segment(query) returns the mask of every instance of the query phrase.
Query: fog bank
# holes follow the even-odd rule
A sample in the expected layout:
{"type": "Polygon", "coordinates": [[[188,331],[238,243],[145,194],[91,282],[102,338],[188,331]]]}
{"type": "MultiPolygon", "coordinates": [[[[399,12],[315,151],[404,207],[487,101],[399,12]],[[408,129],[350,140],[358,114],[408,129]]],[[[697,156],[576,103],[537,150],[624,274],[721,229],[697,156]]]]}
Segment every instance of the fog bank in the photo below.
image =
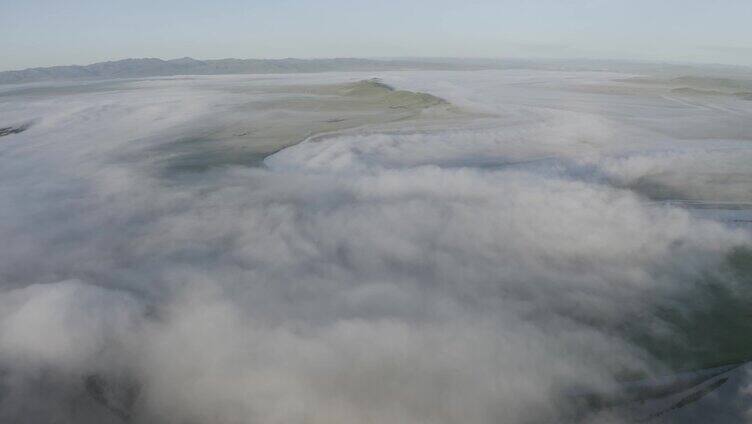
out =
{"type": "MultiPolygon", "coordinates": [[[[0,141],[0,422],[339,423],[627,422],[653,413],[621,397],[628,385],[752,358],[748,319],[752,207],[749,126],[752,103],[736,97],[711,100],[677,96],[670,86],[625,81],[632,75],[582,72],[485,71],[481,72],[385,72],[378,76],[397,88],[432,94],[427,103],[349,100],[341,86],[375,76],[370,74],[192,77],[63,86],[0,93],[0,127],[30,126],[0,141]]],[[[746,422],[749,383],[742,369],[701,400],[655,418],[671,423],[724,417],[725,422],[746,422]]]]}

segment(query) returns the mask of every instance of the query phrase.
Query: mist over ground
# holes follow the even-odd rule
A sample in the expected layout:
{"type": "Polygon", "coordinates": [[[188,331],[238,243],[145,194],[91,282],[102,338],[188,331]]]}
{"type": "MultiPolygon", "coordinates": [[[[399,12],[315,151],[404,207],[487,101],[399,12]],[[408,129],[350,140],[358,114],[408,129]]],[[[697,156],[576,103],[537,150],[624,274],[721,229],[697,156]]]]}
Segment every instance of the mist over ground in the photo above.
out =
{"type": "Polygon", "coordinates": [[[752,357],[750,310],[752,274],[752,102],[744,97],[746,81],[733,86],[713,78],[686,80],[611,72],[489,70],[471,72],[419,71],[301,75],[211,76],[5,86],[0,89],[0,168],[0,421],[37,423],[459,423],[604,422],[746,422],[751,419],[749,370],[743,364],[752,357]]]}

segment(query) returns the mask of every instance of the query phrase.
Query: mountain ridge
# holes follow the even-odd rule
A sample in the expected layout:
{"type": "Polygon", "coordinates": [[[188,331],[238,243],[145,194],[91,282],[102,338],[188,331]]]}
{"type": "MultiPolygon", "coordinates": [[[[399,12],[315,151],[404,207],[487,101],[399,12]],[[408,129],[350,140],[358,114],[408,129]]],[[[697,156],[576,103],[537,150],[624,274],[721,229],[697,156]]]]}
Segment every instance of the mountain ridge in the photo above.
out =
{"type": "Polygon", "coordinates": [[[414,69],[468,69],[458,64],[403,60],[385,60],[350,58],[316,59],[297,59],[293,58],[275,59],[238,59],[234,58],[202,60],[187,57],[174,59],[166,60],[155,58],[131,58],[113,61],[99,62],[87,65],[70,65],[32,68],[0,72],[0,84],[9,84],[52,81],[123,78],[187,75],[259,74],[268,73],[306,73],[336,71],[368,71],[414,69]]]}
{"type": "Polygon", "coordinates": [[[305,59],[294,58],[272,59],[245,59],[231,58],[203,60],[185,57],[166,60],[148,57],[144,58],[130,58],[112,61],[99,62],[87,65],[71,65],[29,68],[20,70],[0,71],[0,85],[60,81],[72,81],[188,75],[276,74],[289,73],[308,73],[342,71],[440,70],[532,69],[566,71],[599,71],[657,75],[676,78],[713,77],[723,79],[749,79],[752,74],[751,67],[711,64],[701,65],[695,64],[657,63],[600,59],[541,59],[505,58],[501,59],[483,58],[354,58],[350,57],[305,59]]]}

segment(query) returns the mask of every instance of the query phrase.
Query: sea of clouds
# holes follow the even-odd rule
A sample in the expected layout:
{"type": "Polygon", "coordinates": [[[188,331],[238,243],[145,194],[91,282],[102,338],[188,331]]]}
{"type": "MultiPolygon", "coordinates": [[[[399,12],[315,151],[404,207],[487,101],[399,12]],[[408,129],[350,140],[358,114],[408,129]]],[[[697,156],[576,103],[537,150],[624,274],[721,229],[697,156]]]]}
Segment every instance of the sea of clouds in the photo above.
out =
{"type": "MultiPolygon", "coordinates": [[[[691,341],[663,313],[668,309],[688,319],[716,306],[702,300],[707,280],[735,294],[747,280],[729,265],[729,257],[751,248],[752,237],[745,219],[723,220],[723,213],[697,213],[667,200],[750,203],[751,141],[738,136],[752,109],[740,100],[721,109],[694,107],[659,96],[599,94],[581,88],[606,86],[619,75],[598,73],[497,71],[465,72],[385,73],[384,80],[398,87],[431,92],[483,117],[447,128],[422,131],[411,124],[301,143],[268,157],[262,166],[217,167],[204,172],[165,175],[152,155],[155,147],[232,119],[245,119],[236,108],[264,95],[236,90],[270,83],[261,77],[172,78],[64,88],[65,92],[0,93],[0,126],[32,123],[27,131],[0,140],[0,422],[152,423],[442,423],[619,422],[621,411],[583,411],[581,393],[613,393],[626,375],[667,375],[675,371],[669,359],[656,354],[655,343],[691,350],[691,341]],[[702,137],[686,136],[687,126],[703,124],[702,137]]],[[[743,378],[728,392],[727,419],[745,422],[748,392],[743,378]]],[[[320,76],[276,76],[271,83],[324,83],[364,79],[369,75],[331,74],[320,76]]]]}

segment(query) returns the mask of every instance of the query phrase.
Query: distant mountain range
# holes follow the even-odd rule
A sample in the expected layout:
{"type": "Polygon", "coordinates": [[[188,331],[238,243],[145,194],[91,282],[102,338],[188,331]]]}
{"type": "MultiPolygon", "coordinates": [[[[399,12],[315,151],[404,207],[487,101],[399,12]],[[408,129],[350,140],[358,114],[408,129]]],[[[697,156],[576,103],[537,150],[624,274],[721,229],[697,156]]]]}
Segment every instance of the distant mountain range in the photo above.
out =
{"type": "Polygon", "coordinates": [[[712,73],[719,75],[752,76],[752,69],[748,67],[720,65],[704,65],[674,64],[602,60],[572,59],[512,59],[432,58],[383,59],[341,58],[327,59],[237,59],[201,60],[186,57],[178,59],[166,60],[151,58],[129,59],[96,63],[89,65],[57,66],[0,72],[0,84],[11,84],[50,81],[85,80],[185,75],[259,74],[282,73],[308,73],[334,71],[377,71],[419,69],[426,70],[531,69],[611,71],[642,73],[684,75],[712,73]]]}
{"type": "Polygon", "coordinates": [[[156,76],[192,75],[248,74],[283,73],[307,73],[333,71],[367,71],[413,69],[465,69],[469,67],[456,63],[444,63],[415,60],[378,60],[349,58],[327,59],[236,59],[200,60],[187,57],[179,59],[165,60],[154,58],[128,59],[104,62],[81,66],[77,65],[59,66],[0,72],[0,84],[26,83],[44,81],[75,80],[151,77],[156,76]]]}

